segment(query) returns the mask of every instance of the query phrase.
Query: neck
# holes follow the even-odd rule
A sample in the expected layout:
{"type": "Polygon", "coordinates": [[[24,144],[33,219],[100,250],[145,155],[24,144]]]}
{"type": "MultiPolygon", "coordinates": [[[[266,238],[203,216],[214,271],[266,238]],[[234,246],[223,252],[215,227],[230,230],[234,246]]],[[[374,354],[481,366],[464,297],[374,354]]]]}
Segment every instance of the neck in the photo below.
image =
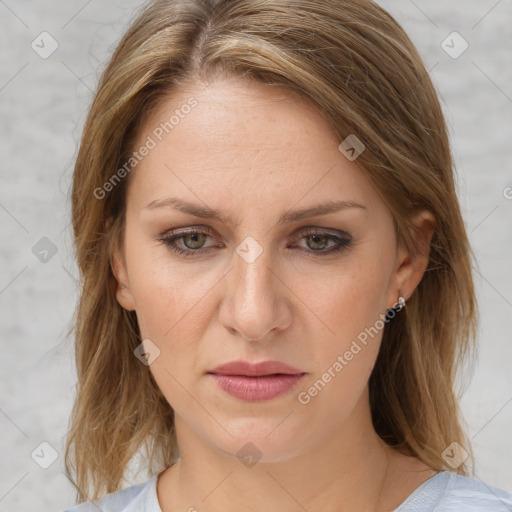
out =
{"type": "Polygon", "coordinates": [[[261,460],[253,465],[247,465],[234,456],[222,452],[200,438],[176,415],[176,429],[180,455],[178,462],[161,474],[157,487],[159,499],[163,512],[208,508],[209,512],[253,511],[270,510],[341,512],[389,510],[400,504],[401,498],[396,503],[397,495],[389,490],[393,452],[378,436],[373,429],[366,391],[355,406],[350,417],[343,426],[333,425],[332,435],[313,444],[306,449],[298,447],[297,453],[277,462],[266,462],[263,453],[261,460]]]}

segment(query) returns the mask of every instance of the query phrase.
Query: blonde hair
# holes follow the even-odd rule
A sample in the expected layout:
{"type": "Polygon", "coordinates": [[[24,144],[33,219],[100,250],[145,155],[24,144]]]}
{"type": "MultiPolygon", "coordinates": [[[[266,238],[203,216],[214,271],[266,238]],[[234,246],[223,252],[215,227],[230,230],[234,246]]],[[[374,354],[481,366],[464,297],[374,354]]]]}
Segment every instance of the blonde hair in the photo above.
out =
{"type": "Polygon", "coordinates": [[[388,444],[419,459],[434,469],[454,471],[442,456],[445,449],[455,441],[469,453],[469,458],[455,470],[467,476],[474,452],[463,428],[456,389],[458,371],[475,349],[477,307],[472,276],[472,254],[454,185],[454,171],[446,125],[434,86],[415,47],[398,23],[383,9],[371,1],[312,0],[156,0],[145,7],[123,37],[101,77],[84,128],[73,177],[72,194],[72,216],[76,253],[82,286],[74,327],[76,342],[77,391],[66,444],[65,465],[68,477],[75,483],[79,503],[120,489],[130,462],[141,449],[147,456],[148,470],[154,474],[175,463],[177,451],[173,411],[156,384],[150,372],[132,353],[141,341],[135,313],[125,311],[116,300],[116,282],[110,264],[113,251],[122,244],[126,190],[129,174],[99,199],[97,192],[127,160],[134,150],[133,143],[145,116],[173,91],[199,80],[210,81],[221,73],[267,84],[284,85],[323,112],[340,142],[353,133],[367,146],[356,161],[392,212],[399,243],[415,252],[412,213],[427,208],[437,218],[427,270],[404,310],[385,326],[380,352],[369,381],[372,417],[375,430],[388,444]]]}

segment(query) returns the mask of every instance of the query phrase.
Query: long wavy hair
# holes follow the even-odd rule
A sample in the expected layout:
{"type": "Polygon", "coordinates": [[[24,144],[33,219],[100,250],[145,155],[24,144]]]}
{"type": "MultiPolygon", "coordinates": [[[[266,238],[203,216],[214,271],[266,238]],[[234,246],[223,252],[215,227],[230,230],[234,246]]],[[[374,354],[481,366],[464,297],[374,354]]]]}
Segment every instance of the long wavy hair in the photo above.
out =
{"type": "Polygon", "coordinates": [[[178,454],[172,409],[157,386],[149,370],[133,354],[141,340],[135,312],[126,312],[116,300],[116,280],[111,267],[112,252],[122,244],[128,173],[111,186],[106,185],[134,152],[134,141],[145,118],[169,93],[198,80],[208,84],[221,74],[285,86],[324,113],[339,141],[354,133],[367,147],[355,162],[372,183],[393,215],[398,242],[416,252],[411,216],[419,209],[429,209],[437,219],[426,271],[403,311],[385,326],[379,354],[369,384],[372,417],[375,430],[391,447],[416,457],[434,469],[453,471],[469,477],[474,458],[459,406],[458,373],[476,353],[477,309],[472,270],[474,260],[456,193],[455,174],[447,128],[436,90],[414,45],[394,18],[374,2],[357,0],[157,0],[146,4],[123,36],[101,76],[84,128],[74,171],[71,195],[74,244],[80,275],[80,295],[73,328],[78,385],[66,443],[65,472],[77,489],[77,502],[92,500],[123,488],[127,470],[136,455],[142,454],[149,474],[156,474],[175,462],[178,454]],[[455,441],[470,454],[465,462],[454,469],[444,451],[455,441]]]}

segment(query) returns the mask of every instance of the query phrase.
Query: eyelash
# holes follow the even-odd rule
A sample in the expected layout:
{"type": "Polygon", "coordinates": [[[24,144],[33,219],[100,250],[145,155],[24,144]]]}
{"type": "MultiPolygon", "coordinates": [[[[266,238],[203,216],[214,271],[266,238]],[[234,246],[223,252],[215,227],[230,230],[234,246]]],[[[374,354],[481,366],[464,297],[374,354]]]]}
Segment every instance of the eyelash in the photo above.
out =
{"type": "MultiPolygon", "coordinates": [[[[200,234],[204,234],[214,238],[212,231],[208,229],[201,230],[197,229],[192,229],[171,235],[167,233],[157,238],[157,240],[163,242],[170,250],[185,257],[192,257],[203,253],[209,249],[215,247],[195,249],[184,249],[175,245],[175,241],[192,235],[200,234]]],[[[326,237],[327,241],[334,241],[339,244],[327,250],[305,250],[311,253],[322,257],[334,254],[348,247],[351,243],[351,239],[347,233],[345,237],[334,235],[328,232],[322,231],[317,228],[312,228],[300,233],[299,241],[310,236],[317,236],[326,237]]]]}

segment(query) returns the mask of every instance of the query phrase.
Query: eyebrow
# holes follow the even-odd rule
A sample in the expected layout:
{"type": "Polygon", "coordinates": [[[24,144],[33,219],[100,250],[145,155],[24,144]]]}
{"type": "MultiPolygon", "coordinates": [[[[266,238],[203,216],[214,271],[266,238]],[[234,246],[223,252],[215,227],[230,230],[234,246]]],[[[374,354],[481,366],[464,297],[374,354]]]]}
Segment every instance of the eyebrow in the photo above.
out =
{"type": "MultiPolygon", "coordinates": [[[[231,226],[237,226],[238,222],[232,217],[221,211],[197,204],[191,203],[175,197],[172,197],[161,200],[155,200],[149,203],[145,208],[152,210],[159,208],[170,207],[183,213],[202,218],[212,219],[231,226]]],[[[351,208],[358,208],[367,211],[367,208],[363,205],[353,201],[327,201],[329,202],[317,204],[307,208],[296,210],[292,210],[282,213],[277,222],[277,225],[294,222],[309,218],[328,214],[351,208]]]]}

